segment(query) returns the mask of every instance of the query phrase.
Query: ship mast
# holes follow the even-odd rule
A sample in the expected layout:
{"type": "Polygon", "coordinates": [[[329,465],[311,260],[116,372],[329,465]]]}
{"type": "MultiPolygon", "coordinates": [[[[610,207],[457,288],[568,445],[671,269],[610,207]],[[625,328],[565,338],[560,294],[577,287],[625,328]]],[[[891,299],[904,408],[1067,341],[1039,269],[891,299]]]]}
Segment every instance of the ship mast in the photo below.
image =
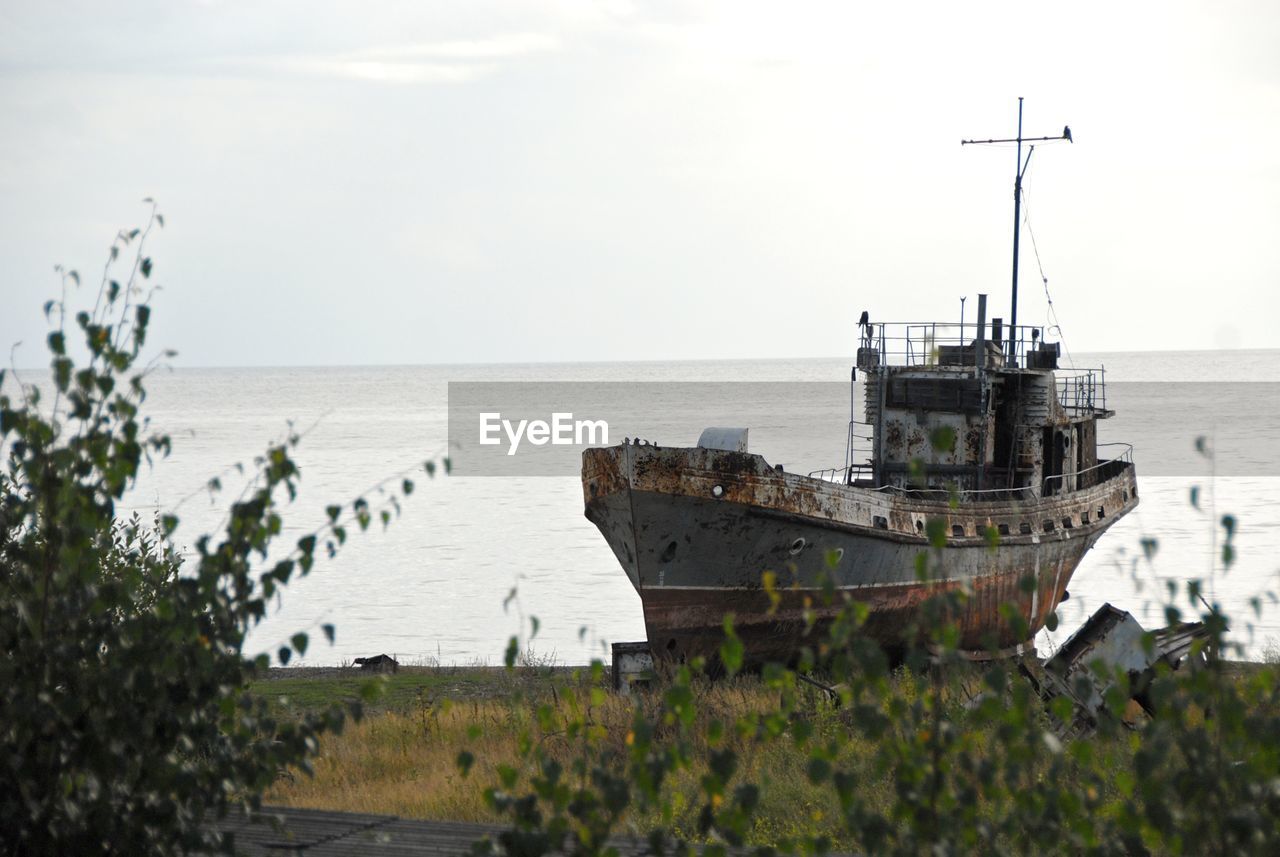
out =
{"type": "Polygon", "coordinates": [[[1020,210],[1022,181],[1035,145],[1030,146],[1026,160],[1022,160],[1021,149],[1023,142],[1033,142],[1064,140],[1072,142],[1070,127],[1065,125],[1061,136],[1022,137],[1022,119],[1023,97],[1018,97],[1018,129],[1016,138],[977,140],[962,140],[960,145],[977,144],[988,144],[1016,142],[1016,150],[1014,194],[1014,220],[1011,309],[1010,332],[1007,338],[1009,365],[1016,365],[1018,285],[1018,267],[1021,214],[1020,210]]]}

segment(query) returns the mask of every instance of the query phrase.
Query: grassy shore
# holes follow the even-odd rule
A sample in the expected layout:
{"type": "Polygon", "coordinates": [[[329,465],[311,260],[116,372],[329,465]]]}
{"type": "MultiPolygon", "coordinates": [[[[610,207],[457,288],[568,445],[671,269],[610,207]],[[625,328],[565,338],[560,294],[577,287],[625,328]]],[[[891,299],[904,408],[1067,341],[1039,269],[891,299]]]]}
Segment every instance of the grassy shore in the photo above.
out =
{"type": "MultiPolygon", "coordinates": [[[[464,745],[475,744],[478,758],[514,758],[513,738],[504,726],[545,696],[553,696],[573,681],[570,670],[553,668],[513,670],[483,667],[442,668],[402,667],[398,672],[373,677],[381,687],[377,697],[365,703],[365,717],[340,734],[325,737],[315,764],[315,777],[287,771],[268,795],[269,802],[291,806],[393,814],[405,817],[465,821],[494,821],[483,802],[481,766],[468,778],[460,777],[455,757],[464,745]],[[489,727],[484,741],[470,742],[466,732],[474,723],[489,727]]],[[[252,690],[266,697],[278,713],[287,714],[316,709],[332,702],[358,699],[371,676],[355,668],[274,669],[269,679],[256,683],[252,690]]]]}
{"type": "MultiPolygon", "coordinates": [[[[590,699],[590,688],[603,686],[572,669],[410,668],[379,678],[385,690],[360,723],[348,725],[343,734],[325,737],[314,765],[315,777],[287,771],[267,796],[269,802],[283,805],[391,814],[415,818],[481,822],[497,821],[484,802],[483,788],[497,782],[497,765],[517,760],[519,734],[526,730],[569,756],[573,750],[563,736],[538,730],[536,709],[550,703],[563,717],[575,703],[590,699]],[[464,748],[476,756],[470,776],[462,777],[456,765],[457,754],[464,748]]],[[[762,840],[828,828],[836,808],[831,794],[808,784],[805,756],[783,741],[761,746],[742,740],[740,776],[766,785],[756,833],[762,840]]],[[[254,685],[254,691],[268,697],[280,713],[298,712],[337,700],[357,698],[367,676],[354,669],[285,669],[254,685]]],[[[752,677],[742,677],[728,682],[709,683],[699,692],[699,719],[732,722],[740,715],[776,710],[777,696],[752,677]]],[[[599,692],[590,704],[590,720],[602,728],[614,750],[624,751],[636,705],[653,704],[651,699],[599,692]]],[[[697,776],[687,773],[674,783],[678,827],[693,835],[699,805],[697,776]]],[[[852,741],[845,750],[851,757],[869,752],[852,741]]],[[[649,819],[637,818],[631,821],[639,831],[649,819]]],[[[811,704],[821,705],[817,691],[811,704]]]]}
{"type": "MultiPolygon", "coordinates": [[[[482,789],[498,782],[497,766],[518,760],[520,734],[529,734],[567,761],[575,751],[562,734],[538,726],[538,706],[549,705],[562,717],[575,705],[588,706],[588,720],[600,729],[608,746],[624,753],[636,706],[655,706],[657,701],[643,693],[628,697],[608,692],[576,670],[561,668],[407,668],[379,678],[383,691],[362,721],[324,739],[314,765],[314,777],[286,771],[267,796],[269,802],[283,805],[390,814],[413,818],[482,822],[498,821],[485,804],[482,789]],[[462,776],[455,761],[464,748],[476,757],[470,776],[462,776]]],[[[727,739],[739,756],[738,781],[755,781],[763,788],[750,839],[759,844],[789,836],[825,834],[836,844],[845,844],[833,791],[810,783],[806,755],[787,739],[764,743],[732,735],[727,739]]],[[[356,669],[279,669],[252,689],[268,698],[280,713],[298,712],[357,696],[369,676],[356,669]]],[[[876,748],[848,728],[847,714],[831,706],[820,692],[807,688],[803,707],[820,735],[840,736],[838,765],[858,773],[861,794],[886,807],[893,801],[893,777],[875,765],[876,748]]],[[[697,697],[699,736],[713,719],[730,725],[744,715],[777,710],[777,694],[751,676],[699,685],[697,697]]],[[[695,838],[701,798],[697,773],[683,772],[672,783],[676,831],[695,838]]],[[[956,705],[962,705],[977,676],[949,679],[956,705]]],[[[1233,667],[1243,682],[1258,669],[1276,670],[1276,666],[1240,665],[1233,667]]],[[[626,824],[639,833],[656,819],[632,816],[626,824]]],[[[898,681],[899,689],[909,697],[910,681],[898,681]]],[[[707,747],[695,745],[694,754],[706,753],[707,747]]]]}

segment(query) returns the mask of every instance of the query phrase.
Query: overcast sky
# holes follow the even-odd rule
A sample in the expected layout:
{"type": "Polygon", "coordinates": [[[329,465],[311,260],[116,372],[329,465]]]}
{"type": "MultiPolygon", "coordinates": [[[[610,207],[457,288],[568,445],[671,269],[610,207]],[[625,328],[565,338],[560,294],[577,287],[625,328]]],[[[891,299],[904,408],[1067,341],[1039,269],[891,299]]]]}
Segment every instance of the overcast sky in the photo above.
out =
{"type": "MultiPolygon", "coordinates": [[[[1077,351],[1280,346],[1280,2],[1003,4],[821,3],[149,2],[0,3],[0,344],[23,340],[17,365],[44,364],[42,302],[56,292],[53,264],[99,272],[113,233],[145,216],[144,196],[157,198],[168,224],[152,246],[159,283],[152,338],[180,350],[176,366],[348,364],[832,356],[852,353],[856,317],[957,319],[960,296],[990,292],[993,315],[1008,315],[1014,152],[958,145],[962,137],[1012,136],[1018,96],[1025,96],[1025,133],[1055,135],[1069,123],[1077,142],[1037,148],[1026,182],[1031,225],[1069,348],[1077,351]]],[[[1045,295],[1025,231],[1020,321],[1045,322],[1045,295]]]]}

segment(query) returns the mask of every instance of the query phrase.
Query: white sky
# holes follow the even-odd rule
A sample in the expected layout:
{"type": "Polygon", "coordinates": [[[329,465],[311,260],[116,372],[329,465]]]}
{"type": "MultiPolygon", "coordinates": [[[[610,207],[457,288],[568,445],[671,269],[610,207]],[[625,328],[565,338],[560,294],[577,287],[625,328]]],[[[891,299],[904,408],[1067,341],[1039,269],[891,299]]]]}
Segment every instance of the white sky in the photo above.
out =
{"type": "MultiPolygon", "coordinates": [[[[819,3],[150,2],[0,3],[0,345],[22,340],[17,365],[44,364],[42,302],[56,293],[53,264],[98,272],[114,232],[143,218],[142,196],[158,198],[169,224],[153,245],[159,283],[153,340],[179,349],[178,365],[336,364],[826,356],[851,353],[856,317],[957,319],[959,296],[990,292],[993,315],[1008,315],[1013,151],[959,146],[961,137],[1012,136],[1018,95],[1026,97],[1025,133],[1047,136],[1070,124],[1077,142],[1038,148],[1026,181],[1031,220],[1067,342],[1073,351],[1280,346],[1280,2],[1007,4],[819,3]]],[[[1045,300],[1025,230],[1020,322],[1044,322],[1045,300]]]]}

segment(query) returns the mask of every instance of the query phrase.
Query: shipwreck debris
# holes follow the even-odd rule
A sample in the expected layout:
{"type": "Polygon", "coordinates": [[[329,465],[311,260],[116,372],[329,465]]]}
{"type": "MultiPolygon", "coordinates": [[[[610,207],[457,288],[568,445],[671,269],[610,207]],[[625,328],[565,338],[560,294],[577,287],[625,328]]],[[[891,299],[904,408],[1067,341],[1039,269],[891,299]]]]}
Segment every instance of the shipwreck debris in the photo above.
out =
{"type": "Polygon", "coordinates": [[[1106,603],[1083,624],[1043,666],[1028,659],[1019,660],[1019,667],[1046,703],[1061,697],[1071,701],[1073,714],[1070,722],[1061,724],[1061,735],[1074,737],[1091,734],[1097,727],[1101,718],[1108,716],[1107,692],[1116,685],[1118,675],[1126,673],[1131,699],[1149,714],[1152,709],[1147,690],[1161,663],[1176,670],[1189,658],[1204,660],[1205,652],[1197,643],[1208,639],[1210,633],[1203,622],[1186,622],[1150,633],[1128,612],[1106,603]]]}
{"type": "Polygon", "coordinates": [[[632,688],[647,686],[655,677],[653,657],[647,641],[614,643],[611,647],[612,661],[612,685],[614,690],[628,695],[632,688]]]}

